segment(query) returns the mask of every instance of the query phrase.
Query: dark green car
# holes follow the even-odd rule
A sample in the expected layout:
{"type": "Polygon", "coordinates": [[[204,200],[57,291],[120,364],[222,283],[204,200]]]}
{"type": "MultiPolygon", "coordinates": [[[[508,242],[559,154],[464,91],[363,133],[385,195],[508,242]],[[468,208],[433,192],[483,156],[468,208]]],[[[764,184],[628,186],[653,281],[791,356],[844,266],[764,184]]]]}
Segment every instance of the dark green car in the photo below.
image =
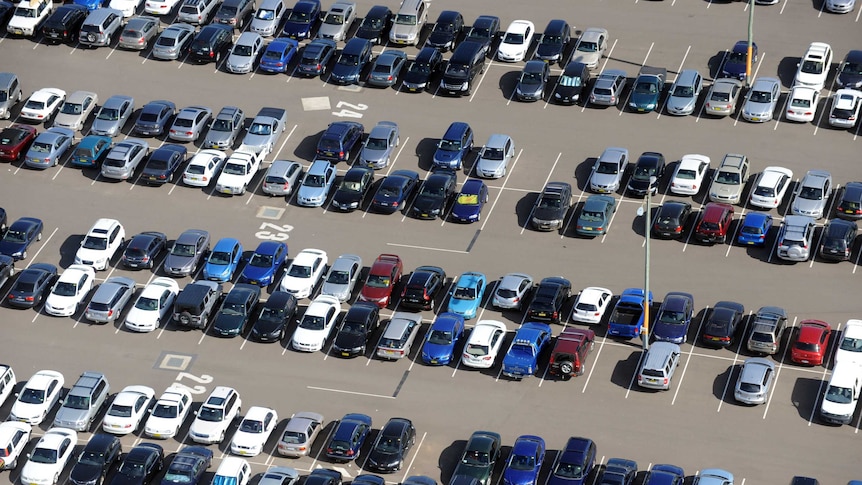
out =
{"type": "Polygon", "coordinates": [[[659,108],[659,103],[661,94],[664,89],[664,84],[666,76],[666,69],[646,66],[641,68],[638,76],[635,81],[633,87],[629,100],[629,107],[632,111],[639,112],[650,112],[659,108]]]}
{"type": "Polygon", "coordinates": [[[476,431],[471,436],[449,482],[452,485],[466,482],[470,482],[474,479],[478,480],[479,485],[489,485],[496,461],[499,457],[501,445],[501,438],[498,433],[487,431],[476,431]]]}
{"type": "Polygon", "coordinates": [[[604,195],[592,195],[586,200],[578,218],[576,228],[576,233],[583,236],[598,236],[606,233],[612,216],[616,210],[617,202],[612,196],[604,195]]]}

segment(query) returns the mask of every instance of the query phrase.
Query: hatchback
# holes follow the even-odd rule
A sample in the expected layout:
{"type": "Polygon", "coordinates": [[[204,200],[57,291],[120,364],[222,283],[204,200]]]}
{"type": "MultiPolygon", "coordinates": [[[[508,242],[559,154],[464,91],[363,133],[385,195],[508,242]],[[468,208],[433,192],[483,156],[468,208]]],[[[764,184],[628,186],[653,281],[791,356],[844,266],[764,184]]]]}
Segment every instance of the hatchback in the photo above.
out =
{"type": "Polygon", "coordinates": [[[746,214],[739,228],[737,240],[738,244],[743,245],[750,245],[763,247],[767,236],[773,225],[773,216],[767,213],[753,211],[746,214]]]}
{"type": "Polygon", "coordinates": [[[850,259],[851,254],[858,229],[856,222],[839,219],[832,219],[827,223],[822,232],[819,253],[822,258],[835,261],[845,261],[850,259]]]}
{"type": "Polygon", "coordinates": [[[776,208],[780,205],[788,188],[792,184],[793,172],[786,168],[772,166],[774,167],[766,167],[759,175],[756,181],[750,197],[750,203],[754,206],[767,209],[776,208]]]}
{"type": "Polygon", "coordinates": [[[135,50],[146,50],[150,45],[151,41],[159,35],[159,30],[160,20],[154,17],[148,16],[140,16],[129,19],[119,37],[118,46],[126,49],[135,50]]]}
{"type": "Polygon", "coordinates": [[[342,161],[348,161],[351,155],[351,151],[361,140],[364,134],[364,127],[361,123],[350,121],[340,121],[331,123],[323,134],[318,142],[316,153],[317,159],[329,160],[335,163],[342,161]]]}
{"type": "Polygon", "coordinates": [[[385,44],[393,21],[393,13],[389,7],[384,5],[374,5],[366,14],[363,18],[354,36],[368,40],[375,44],[385,44]]]}
{"type": "Polygon", "coordinates": [[[115,144],[107,154],[102,164],[101,171],[101,175],[106,178],[121,180],[126,180],[132,177],[138,166],[149,153],[149,146],[144,140],[131,138],[128,138],[115,144]]]}
{"type": "Polygon", "coordinates": [[[811,217],[795,215],[788,215],[784,220],[779,231],[776,252],[779,258],[790,261],[807,261],[810,255],[815,225],[815,220],[811,217]]]}
{"type": "Polygon", "coordinates": [[[799,329],[791,345],[790,357],[792,362],[800,364],[811,365],[822,365],[825,361],[825,357],[832,329],[830,325],[826,322],[815,320],[805,320],[800,323],[799,329]]]}
{"type": "Polygon", "coordinates": [[[395,148],[400,144],[399,129],[398,125],[394,122],[388,121],[380,121],[369,133],[359,155],[359,164],[370,168],[377,169],[385,168],[389,163],[395,148]]]}
{"type": "Polygon", "coordinates": [[[854,220],[862,218],[862,182],[848,182],[841,190],[840,196],[836,197],[839,201],[836,207],[836,215],[841,218],[854,220]]]}
{"type": "Polygon", "coordinates": [[[299,41],[313,37],[314,30],[320,21],[321,4],[319,0],[298,0],[294,5],[287,16],[282,32],[284,36],[299,41]]]}
{"type": "Polygon", "coordinates": [[[590,95],[589,102],[596,105],[615,106],[619,103],[622,98],[622,93],[626,85],[627,75],[625,71],[612,69],[603,71],[596,80],[590,95]]]}
{"type": "Polygon", "coordinates": [[[851,89],[841,89],[833,95],[832,105],[829,116],[829,125],[840,128],[850,129],[857,125],[860,115],[860,109],[862,109],[862,93],[851,89]]]}
{"type": "Polygon", "coordinates": [[[263,50],[263,39],[259,34],[252,32],[243,32],[237,40],[231,50],[225,63],[225,67],[229,73],[247,73],[251,72],[255,69],[259,57],[263,50]]]}
{"type": "Polygon", "coordinates": [[[134,132],[140,135],[151,136],[157,136],[162,134],[167,130],[169,121],[176,112],[176,106],[172,101],[162,100],[159,100],[150,102],[143,106],[133,128],[134,132]]]}
{"type": "Polygon", "coordinates": [[[535,52],[535,57],[549,64],[562,61],[564,53],[571,39],[571,29],[569,25],[565,20],[559,19],[554,19],[549,22],[540,38],[540,40],[535,52]]]}
{"type": "Polygon", "coordinates": [[[692,213],[692,208],[690,203],[681,201],[668,201],[661,205],[655,215],[652,230],[653,236],[669,238],[680,237],[684,232],[688,221],[692,213]]]}
{"type": "Polygon", "coordinates": [[[156,58],[166,60],[173,60],[182,59],[189,51],[195,35],[195,28],[189,24],[181,23],[171,25],[163,31],[157,39],[152,50],[152,55],[156,58]]]}
{"type": "Polygon", "coordinates": [[[296,40],[285,38],[279,38],[270,42],[266,47],[260,59],[259,67],[262,71],[276,73],[282,73],[287,72],[288,66],[298,50],[298,44],[296,40]]]}
{"type": "Polygon", "coordinates": [[[730,225],[732,223],[734,212],[733,206],[721,203],[709,202],[704,208],[695,230],[695,238],[699,241],[707,243],[725,243],[730,225]]]}
{"type": "Polygon", "coordinates": [[[770,391],[775,372],[775,364],[766,358],[754,357],[745,360],[742,365],[735,387],[734,396],[737,401],[747,404],[761,404],[766,402],[770,391]]]}
{"type": "Polygon", "coordinates": [[[435,298],[442,294],[446,281],[446,273],[442,268],[435,266],[419,266],[411,274],[403,290],[400,304],[406,308],[413,308],[427,310],[432,309],[435,298]]]}
{"type": "Polygon", "coordinates": [[[473,145],[473,131],[469,124],[462,122],[453,122],[447,129],[443,136],[438,143],[432,162],[435,167],[460,170],[468,154],[472,151],[473,145]]]}
{"type": "Polygon", "coordinates": [[[571,284],[569,280],[561,277],[547,277],[541,280],[533,293],[532,300],[527,310],[528,318],[538,321],[548,321],[552,323],[560,323],[562,318],[562,308],[569,297],[571,293],[571,284]]]}
{"type": "Polygon", "coordinates": [[[515,89],[515,93],[519,101],[536,101],[544,99],[545,88],[549,80],[550,74],[550,70],[549,63],[542,60],[532,60],[527,62],[522,70],[520,77],[515,89]]]}
{"type": "Polygon", "coordinates": [[[96,167],[101,163],[102,159],[108,152],[112,146],[112,140],[110,137],[95,135],[88,135],[81,140],[72,155],[70,160],[73,165],[83,167],[96,167]]]}
{"type": "Polygon", "coordinates": [[[336,43],[328,39],[315,39],[303,48],[296,70],[296,75],[311,77],[326,74],[329,64],[336,51],[336,43]]]}
{"type": "Polygon", "coordinates": [[[372,44],[365,39],[353,38],[346,43],[339,56],[330,74],[329,80],[339,84],[356,84],[360,81],[363,69],[370,61],[372,54],[372,44]]]}

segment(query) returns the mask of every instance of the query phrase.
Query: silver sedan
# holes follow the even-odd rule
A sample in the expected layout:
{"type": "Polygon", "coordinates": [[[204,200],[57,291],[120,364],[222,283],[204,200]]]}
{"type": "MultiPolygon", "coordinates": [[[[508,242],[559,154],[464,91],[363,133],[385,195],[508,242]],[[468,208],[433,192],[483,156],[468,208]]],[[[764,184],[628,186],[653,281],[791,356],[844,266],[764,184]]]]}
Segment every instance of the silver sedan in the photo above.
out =
{"type": "Polygon", "coordinates": [[[775,364],[766,358],[754,357],[744,361],[735,386],[734,396],[737,401],[747,404],[764,404],[767,400],[775,372],[775,364]]]}
{"type": "Polygon", "coordinates": [[[618,190],[628,165],[629,159],[628,149],[615,147],[606,148],[594,164],[590,178],[590,190],[599,193],[612,193],[618,190]]]}
{"type": "Polygon", "coordinates": [[[159,30],[160,20],[154,17],[148,16],[139,16],[128,20],[120,36],[118,43],[118,47],[134,50],[144,50],[148,48],[151,41],[159,35],[159,30]]]}
{"type": "Polygon", "coordinates": [[[87,307],[85,313],[87,319],[97,323],[109,323],[117,320],[135,292],[135,281],[129,278],[120,276],[115,276],[110,278],[100,285],[98,287],[87,307]]]}
{"type": "Polygon", "coordinates": [[[374,169],[380,169],[388,166],[393,152],[400,142],[398,125],[394,122],[388,121],[381,121],[371,130],[363,146],[359,156],[359,164],[374,169]]]}
{"type": "Polygon", "coordinates": [[[146,141],[139,139],[128,138],[114,145],[106,156],[102,164],[101,175],[106,178],[124,180],[131,178],[137,167],[149,152],[149,146],[146,141]]]}
{"type": "Polygon", "coordinates": [[[480,177],[494,179],[502,177],[506,175],[509,163],[514,157],[515,152],[513,139],[509,136],[504,134],[492,134],[480,151],[476,164],[476,174],[480,177]]]}
{"type": "Polygon", "coordinates": [[[128,96],[118,95],[114,95],[107,99],[105,103],[101,106],[90,129],[90,134],[113,137],[119,135],[130,117],[135,110],[134,103],[134,98],[128,96]]]}
{"type": "Polygon", "coordinates": [[[25,156],[25,163],[28,167],[40,169],[56,166],[59,161],[70,148],[74,138],[74,132],[65,128],[53,127],[38,135],[33,142],[25,156]]]}
{"type": "Polygon", "coordinates": [[[714,116],[727,116],[735,113],[742,88],[742,82],[735,79],[727,78],[719,78],[713,83],[706,97],[706,102],[704,108],[705,112],[714,116]]]}
{"type": "Polygon", "coordinates": [[[320,294],[333,296],[343,302],[348,301],[351,297],[356,284],[361,274],[363,266],[361,257],[353,254],[343,254],[334,261],[327,274],[322,287],[320,294]]]}
{"type": "Polygon", "coordinates": [[[766,122],[772,120],[773,116],[780,94],[780,81],[775,78],[760,78],[756,79],[747,95],[743,106],[742,115],[745,120],[752,122],[766,122]]]}
{"type": "Polygon", "coordinates": [[[171,25],[163,31],[154,44],[152,51],[152,55],[156,58],[166,60],[174,60],[179,59],[186,54],[189,50],[195,34],[195,28],[189,24],[181,23],[171,25]]]}
{"type": "Polygon", "coordinates": [[[818,219],[823,217],[827,202],[830,196],[832,185],[832,177],[829,171],[822,170],[809,170],[800,183],[796,194],[791,206],[791,212],[792,214],[812,217],[818,219]]]}
{"type": "Polygon", "coordinates": [[[61,107],[53,122],[53,126],[56,126],[73,130],[81,130],[92,112],[95,108],[98,102],[98,94],[86,91],[76,91],[69,95],[64,103],[61,107]]]}
{"type": "Polygon", "coordinates": [[[212,111],[209,107],[190,106],[179,111],[169,131],[168,137],[173,140],[180,141],[196,141],[210,122],[212,118],[212,111]]]}

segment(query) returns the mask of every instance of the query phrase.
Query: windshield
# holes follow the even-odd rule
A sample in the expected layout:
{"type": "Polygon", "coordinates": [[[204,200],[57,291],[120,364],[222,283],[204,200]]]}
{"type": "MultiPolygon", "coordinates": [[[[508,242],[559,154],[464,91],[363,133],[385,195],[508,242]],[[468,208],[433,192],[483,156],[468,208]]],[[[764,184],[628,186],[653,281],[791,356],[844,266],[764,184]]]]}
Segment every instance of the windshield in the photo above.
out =
{"type": "Polygon", "coordinates": [[[457,199],[457,204],[464,206],[474,206],[479,204],[479,196],[476,194],[460,194],[457,199]]]}
{"type": "Polygon", "coordinates": [[[78,462],[86,465],[97,466],[102,466],[105,462],[105,457],[103,453],[99,453],[90,451],[84,451],[81,455],[78,462]]]}
{"type": "Polygon", "coordinates": [[[272,132],[272,126],[268,124],[260,123],[253,123],[249,129],[249,134],[260,135],[270,135],[272,132]]]}
{"type": "Polygon", "coordinates": [[[559,81],[560,86],[569,87],[579,87],[582,85],[582,81],[581,77],[567,76],[562,76],[559,81]]]}
{"type": "Polygon", "coordinates": [[[800,198],[812,200],[821,200],[823,197],[823,192],[821,188],[817,187],[803,187],[799,195],[800,198]]]}
{"type": "Polygon", "coordinates": [[[159,301],[156,299],[145,297],[140,297],[135,304],[135,308],[146,311],[157,311],[159,308],[159,301]]]}
{"type": "Polygon", "coordinates": [[[350,273],[346,271],[331,271],[326,281],[329,283],[338,284],[347,284],[350,279],[350,273]]]}
{"type": "Polygon", "coordinates": [[[472,450],[468,450],[462,459],[462,463],[469,465],[477,466],[488,465],[490,461],[489,453],[485,452],[472,450]]]}
{"type": "Polygon", "coordinates": [[[325,19],[323,23],[330,25],[340,25],[344,24],[344,16],[339,14],[328,14],[325,19]]]}
{"type": "Polygon", "coordinates": [[[37,448],[33,450],[33,451],[29,459],[32,462],[46,464],[52,464],[57,463],[58,459],[57,454],[57,450],[44,448],[37,448]]]}
{"type": "Polygon", "coordinates": [[[828,401],[840,404],[847,404],[852,402],[853,394],[853,390],[850,388],[846,388],[835,386],[830,385],[827,389],[825,396],[825,399],[828,401]]]}
{"type": "Polygon", "coordinates": [[[250,420],[246,419],[242,421],[239,430],[244,432],[257,434],[263,432],[264,427],[262,421],[250,420]]]}
{"type": "Polygon", "coordinates": [[[477,293],[476,288],[468,287],[458,287],[453,294],[453,298],[456,299],[468,300],[472,300],[476,299],[477,293]]]}
{"type": "Polygon", "coordinates": [[[53,293],[58,296],[75,296],[77,292],[77,286],[75,283],[67,282],[58,282],[54,288],[53,293]]]}
{"type": "Polygon", "coordinates": [[[853,352],[862,353],[862,338],[856,338],[844,337],[840,344],[840,349],[843,350],[853,352]]]}
{"type": "Polygon", "coordinates": [[[104,108],[100,110],[97,119],[103,120],[114,121],[119,119],[119,110],[110,108],[104,108]]]}
{"type": "Polygon", "coordinates": [[[642,165],[638,165],[635,169],[633,176],[634,179],[639,180],[648,180],[651,176],[655,174],[656,170],[656,167],[652,166],[647,167],[642,165]]]}
{"type": "Polygon", "coordinates": [[[88,396],[84,396],[68,395],[63,405],[64,407],[72,409],[86,410],[89,409],[90,400],[88,396]]]}
{"type": "Polygon", "coordinates": [[[323,330],[325,327],[325,319],[320,316],[304,315],[303,319],[299,325],[299,327],[310,330],[323,330]]]}
{"type": "Polygon", "coordinates": [[[4,235],[3,240],[8,242],[15,243],[22,243],[26,242],[26,233],[20,231],[8,230],[6,234],[4,235]]]}
{"type": "Polygon", "coordinates": [[[431,71],[431,67],[429,63],[419,62],[415,62],[409,67],[409,72],[419,74],[430,74],[431,71]]]}
{"type": "Polygon", "coordinates": [[[399,443],[401,441],[393,437],[384,437],[378,444],[376,449],[380,452],[385,453],[393,453],[397,452],[400,448],[399,443]]]}
{"type": "Polygon", "coordinates": [[[157,403],[152,412],[152,416],[159,418],[174,418],[178,417],[178,406],[175,404],[169,404],[157,403]]]}
{"type": "Polygon", "coordinates": [[[289,276],[300,278],[310,278],[312,274],[312,268],[309,266],[295,265],[291,265],[291,266],[288,272],[289,276]]]}
{"type": "Polygon", "coordinates": [[[693,97],[694,93],[692,86],[676,86],[673,93],[673,96],[678,97],[684,97],[688,98],[693,97]]]}
{"type": "Polygon", "coordinates": [[[428,343],[439,345],[448,345],[452,343],[453,339],[453,333],[449,331],[437,330],[432,330],[432,331],[428,339],[428,343]]]}
{"type": "Polygon", "coordinates": [[[404,25],[417,25],[417,18],[415,15],[403,14],[398,14],[395,19],[395,24],[404,25]]]}
{"type": "Polygon", "coordinates": [[[45,399],[45,392],[44,390],[29,388],[25,388],[18,397],[18,401],[29,404],[40,404],[44,403],[45,399]]]}
{"type": "Polygon", "coordinates": [[[216,131],[231,132],[231,124],[230,120],[220,119],[216,119],[213,123],[210,128],[210,130],[216,131]]]}
{"type": "Polygon", "coordinates": [[[246,166],[245,164],[231,163],[227,163],[223,169],[223,173],[234,175],[241,175],[239,176],[245,175],[246,166]]]}
{"type": "Polygon", "coordinates": [[[503,43],[519,45],[524,43],[525,39],[523,34],[519,33],[507,33],[503,39],[503,43]]]}
{"type": "Polygon", "coordinates": [[[87,236],[82,243],[82,247],[86,249],[99,250],[105,250],[108,246],[108,242],[107,238],[94,236],[87,236]]]}
{"type": "Polygon", "coordinates": [[[657,89],[655,84],[646,82],[638,82],[635,88],[635,93],[648,94],[653,94],[657,93],[657,89]]]}
{"type": "Polygon", "coordinates": [[[263,20],[273,20],[275,17],[275,13],[273,10],[259,9],[257,12],[257,18],[263,20]]]}
{"type": "Polygon", "coordinates": [[[225,265],[230,264],[232,259],[231,257],[231,253],[227,252],[214,252],[210,254],[209,263],[216,265],[225,265]]]}
{"type": "Polygon", "coordinates": [[[510,462],[510,468],[517,470],[532,470],[535,466],[535,456],[521,455],[514,455],[510,462]]]}
{"type": "Polygon", "coordinates": [[[195,255],[196,251],[196,246],[192,244],[181,244],[177,243],[172,247],[171,254],[176,256],[191,257],[195,255]]]}
{"type": "Polygon", "coordinates": [[[365,331],[364,332],[364,327],[361,323],[353,322],[346,322],[343,326],[341,330],[342,333],[357,335],[364,335],[365,331]]]}
{"type": "Polygon", "coordinates": [[[562,207],[562,202],[560,198],[554,197],[542,197],[538,206],[539,208],[546,209],[556,209],[562,207]]]}
{"type": "Polygon", "coordinates": [[[34,9],[23,7],[16,7],[14,12],[14,16],[29,18],[36,18],[36,10],[34,9]]]}
{"type": "Polygon", "coordinates": [[[542,82],[543,78],[542,73],[534,72],[524,72],[521,77],[521,84],[538,84],[542,82]]]}
{"type": "Polygon", "coordinates": [[[145,476],[145,470],[144,463],[136,462],[132,461],[128,459],[124,459],[121,463],[118,473],[131,478],[139,478],[145,476]]]}
{"type": "Polygon", "coordinates": [[[362,22],[361,27],[373,29],[379,29],[383,27],[383,20],[379,18],[365,17],[362,22]]]}
{"type": "Polygon", "coordinates": [[[269,255],[264,255],[255,253],[252,257],[249,263],[250,266],[260,267],[264,267],[268,268],[272,266],[273,256],[269,255]]]}
{"type": "Polygon", "coordinates": [[[741,181],[740,173],[734,172],[720,171],[715,179],[717,183],[732,185],[739,185],[741,181]]]}
{"type": "Polygon", "coordinates": [[[593,53],[598,51],[598,44],[595,42],[582,42],[578,44],[577,50],[581,52],[593,53]]]}
{"type": "Polygon", "coordinates": [[[660,321],[667,324],[685,324],[685,313],[683,312],[666,310],[661,313],[659,319],[660,321]]]}
{"type": "Polygon", "coordinates": [[[359,63],[359,56],[351,54],[344,54],[338,59],[338,64],[350,66],[357,66],[359,63]]]}
{"type": "Polygon", "coordinates": [[[73,104],[68,102],[63,104],[61,108],[61,113],[66,114],[74,115],[81,114],[83,110],[83,106],[80,104],[73,104]]]}
{"type": "Polygon", "coordinates": [[[238,44],[234,48],[232,54],[238,56],[248,57],[252,55],[252,45],[238,44]]]}
{"type": "Polygon", "coordinates": [[[821,74],[823,71],[823,63],[819,61],[807,60],[803,62],[800,71],[808,74],[821,74]]]}
{"type": "Polygon", "coordinates": [[[296,9],[293,9],[288,17],[288,21],[292,22],[301,23],[310,23],[311,17],[308,12],[300,11],[296,9]]]}
{"type": "Polygon", "coordinates": [[[597,168],[596,172],[600,174],[619,174],[619,167],[617,163],[601,162],[597,168]]]}
{"type": "Polygon", "coordinates": [[[566,478],[580,478],[583,472],[583,468],[580,464],[560,462],[558,466],[554,473],[555,475],[566,478]]]}
{"type": "Polygon", "coordinates": [[[753,102],[760,103],[766,103],[771,102],[771,94],[766,91],[752,91],[749,99],[753,102]]]}
{"type": "Polygon", "coordinates": [[[391,280],[389,276],[375,275],[370,275],[367,280],[365,286],[376,288],[388,288],[391,284],[391,280]]]}
{"type": "Polygon", "coordinates": [[[220,408],[216,408],[208,406],[202,406],[199,411],[197,417],[203,421],[216,422],[221,422],[224,418],[224,410],[220,408]]]}

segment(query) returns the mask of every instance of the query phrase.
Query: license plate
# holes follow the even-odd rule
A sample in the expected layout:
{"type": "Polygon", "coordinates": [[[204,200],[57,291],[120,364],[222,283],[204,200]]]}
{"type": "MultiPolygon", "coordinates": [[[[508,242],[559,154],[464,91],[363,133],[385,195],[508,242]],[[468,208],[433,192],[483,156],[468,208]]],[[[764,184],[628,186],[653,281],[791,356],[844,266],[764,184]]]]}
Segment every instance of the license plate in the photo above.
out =
{"type": "Polygon", "coordinates": [[[347,352],[341,352],[341,355],[344,357],[348,357],[350,354],[347,352]]]}
{"type": "Polygon", "coordinates": [[[387,355],[397,355],[395,351],[391,350],[386,350],[383,352],[387,355]]]}
{"type": "Polygon", "coordinates": [[[422,213],[421,216],[424,217],[428,217],[428,214],[426,213],[422,213]]]}
{"type": "Polygon", "coordinates": [[[136,263],[125,263],[130,267],[134,268],[138,267],[138,264],[136,263]]]}
{"type": "Polygon", "coordinates": [[[228,188],[225,188],[224,190],[223,188],[221,192],[227,194],[232,194],[232,190],[228,188]]]}
{"type": "Polygon", "coordinates": [[[843,211],[848,214],[853,214],[856,212],[853,210],[848,209],[848,210],[843,211]]]}
{"type": "Polygon", "coordinates": [[[753,116],[752,121],[760,121],[760,118],[754,117],[753,116]]]}
{"type": "Polygon", "coordinates": [[[643,108],[638,108],[637,111],[639,112],[643,112],[646,110],[643,108]]]}
{"type": "Polygon", "coordinates": [[[59,36],[59,34],[55,32],[49,32],[48,35],[49,37],[54,38],[58,38],[59,36]]]}
{"type": "Polygon", "coordinates": [[[18,28],[13,28],[12,31],[15,34],[19,35],[23,35],[23,30],[18,28]]]}
{"type": "Polygon", "coordinates": [[[588,227],[584,227],[583,229],[587,231],[592,231],[596,229],[589,227],[588,227]]]}
{"type": "Polygon", "coordinates": [[[431,358],[430,363],[435,364],[439,363],[437,359],[432,359],[431,358]]]}
{"type": "Polygon", "coordinates": [[[413,92],[417,91],[417,88],[409,88],[407,89],[411,92],[413,92]]]}
{"type": "Polygon", "coordinates": [[[152,437],[157,438],[162,438],[165,436],[161,434],[152,434],[152,437]]]}
{"type": "Polygon", "coordinates": [[[537,315],[537,316],[542,317],[546,317],[547,315],[547,313],[545,312],[539,312],[537,315]]]}
{"type": "Polygon", "coordinates": [[[149,176],[148,179],[152,181],[158,180],[157,179],[157,177],[155,176],[149,176]]]}
{"type": "Polygon", "coordinates": [[[720,338],[718,337],[710,337],[710,340],[715,341],[720,341],[720,338]]]}
{"type": "Polygon", "coordinates": [[[800,360],[800,363],[807,364],[809,364],[809,361],[807,360],[800,360]]]}
{"type": "Polygon", "coordinates": [[[333,152],[324,152],[327,157],[331,157],[335,156],[335,153],[333,152]]]}
{"type": "Polygon", "coordinates": [[[754,245],[756,243],[752,241],[748,241],[744,244],[750,245],[754,245]]]}
{"type": "Polygon", "coordinates": [[[250,283],[251,284],[255,285],[259,285],[259,282],[255,280],[251,280],[250,283]]]}

